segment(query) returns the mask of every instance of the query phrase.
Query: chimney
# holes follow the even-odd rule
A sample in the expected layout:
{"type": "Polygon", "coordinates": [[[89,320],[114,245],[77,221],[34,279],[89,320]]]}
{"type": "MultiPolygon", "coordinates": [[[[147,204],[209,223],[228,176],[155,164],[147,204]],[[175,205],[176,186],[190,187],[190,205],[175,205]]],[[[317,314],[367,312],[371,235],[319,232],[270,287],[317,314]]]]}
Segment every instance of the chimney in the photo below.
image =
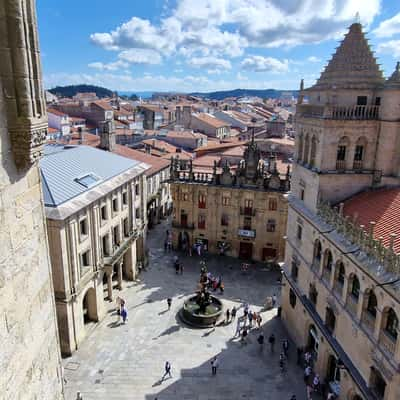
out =
{"type": "Polygon", "coordinates": [[[116,142],[116,138],[113,121],[109,120],[103,122],[101,131],[100,136],[100,147],[105,150],[112,152],[114,150],[116,142]]]}

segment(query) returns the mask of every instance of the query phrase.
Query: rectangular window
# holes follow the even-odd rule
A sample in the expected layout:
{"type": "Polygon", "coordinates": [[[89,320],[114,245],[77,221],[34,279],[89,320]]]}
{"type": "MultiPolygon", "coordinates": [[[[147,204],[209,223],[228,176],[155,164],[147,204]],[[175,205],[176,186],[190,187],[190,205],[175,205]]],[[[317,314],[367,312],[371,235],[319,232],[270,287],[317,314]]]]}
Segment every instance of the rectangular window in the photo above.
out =
{"type": "Polygon", "coordinates": [[[223,196],[222,199],[222,205],[228,206],[230,203],[230,198],[225,196],[223,196]]]}
{"type": "Polygon", "coordinates": [[[123,224],[124,236],[127,237],[129,236],[129,223],[128,218],[126,218],[123,220],[123,224]]]}
{"type": "Polygon", "coordinates": [[[206,195],[202,194],[199,194],[198,205],[199,208],[205,209],[206,207],[206,195]]]}
{"type": "Polygon", "coordinates": [[[376,106],[380,106],[381,104],[381,97],[376,97],[375,100],[375,104],[376,106]]]}
{"type": "Polygon", "coordinates": [[[128,194],[126,191],[122,193],[122,201],[123,205],[127,205],[128,203],[128,194]]]}
{"type": "Polygon", "coordinates": [[[108,242],[108,235],[104,235],[102,238],[102,251],[104,256],[108,256],[109,255],[108,242]]]}
{"type": "Polygon", "coordinates": [[[297,234],[296,236],[298,240],[302,240],[302,227],[303,226],[299,225],[297,227],[297,234]]]}
{"type": "Polygon", "coordinates": [[[222,214],[221,219],[221,226],[229,226],[229,219],[228,215],[224,214],[222,214]]]}
{"type": "Polygon", "coordinates": [[[140,188],[139,184],[136,184],[135,187],[135,194],[137,197],[140,193],[140,188]]]}
{"type": "Polygon", "coordinates": [[[300,192],[300,198],[303,202],[304,200],[304,195],[305,193],[304,189],[301,189],[300,192]]]}
{"type": "Polygon", "coordinates": [[[276,223],[275,219],[268,219],[267,224],[267,232],[275,232],[276,228],[276,223]]]}
{"type": "Polygon", "coordinates": [[[367,104],[367,96],[358,96],[357,99],[357,105],[362,106],[368,105],[367,104]]]}
{"type": "Polygon", "coordinates": [[[136,219],[140,219],[140,208],[136,208],[135,211],[135,217],[136,219]]]}
{"type": "Polygon", "coordinates": [[[295,258],[292,259],[291,270],[291,275],[294,281],[297,281],[298,277],[298,273],[299,261],[295,258]]]}
{"type": "Polygon", "coordinates": [[[113,226],[113,232],[112,230],[113,236],[113,245],[116,246],[114,245],[118,245],[120,244],[119,231],[119,226],[115,226],[114,228],[113,226]]]}
{"type": "Polygon", "coordinates": [[[247,199],[245,201],[245,208],[247,208],[252,209],[253,205],[253,200],[247,199]]]}
{"type": "Polygon", "coordinates": [[[275,198],[270,198],[268,202],[268,207],[269,211],[276,211],[277,209],[277,199],[275,198]]]}
{"type": "Polygon", "coordinates": [[[81,265],[82,267],[86,267],[90,266],[90,252],[89,250],[81,254],[81,265]]]}
{"type": "Polygon", "coordinates": [[[290,305],[293,307],[291,308],[295,308],[297,299],[296,295],[292,289],[290,289],[289,294],[289,299],[290,305]]]}
{"type": "Polygon", "coordinates": [[[199,214],[198,219],[198,229],[205,229],[206,227],[206,219],[205,215],[199,214]]]}
{"type": "Polygon", "coordinates": [[[88,223],[87,218],[85,218],[79,221],[81,222],[79,223],[80,227],[80,235],[83,236],[87,236],[88,234],[88,223]]]}
{"type": "Polygon", "coordinates": [[[115,197],[112,201],[112,208],[114,212],[117,212],[118,210],[118,199],[116,198],[115,197]]]}
{"type": "Polygon", "coordinates": [[[244,217],[244,222],[243,229],[246,230],[251,230],[252,221],[250,217],[244,217]]]}
{"type": "Polygon", "coordinates": [[[107,206],[105,205],[104,204],[101,208],[101,220],[106,221],[108,217],[107,212],[107,206]]]}

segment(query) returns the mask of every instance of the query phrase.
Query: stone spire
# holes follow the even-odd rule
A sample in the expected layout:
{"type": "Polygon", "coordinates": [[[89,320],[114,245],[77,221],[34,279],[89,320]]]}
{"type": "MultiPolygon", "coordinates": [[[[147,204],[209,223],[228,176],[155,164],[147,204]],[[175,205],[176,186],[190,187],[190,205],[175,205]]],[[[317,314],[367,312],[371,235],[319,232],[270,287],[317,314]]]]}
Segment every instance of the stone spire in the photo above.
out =
{"type": "Polygon", "coordinates": [[[321,90],[334,88],[341,89],[367,89],[376,87],[384,83],[383,75],[366,38],[362,30],[361,24],[356,22],[351,25],[347,33],[315,85],[311,89],[321,90]]]}
{"type": "Polygon", "coordinates": [[[397,62],[395,71],[393,73],[387,80],[385,84],[385,88],[386,87],[400,88],[400,62],[397,62]]]}

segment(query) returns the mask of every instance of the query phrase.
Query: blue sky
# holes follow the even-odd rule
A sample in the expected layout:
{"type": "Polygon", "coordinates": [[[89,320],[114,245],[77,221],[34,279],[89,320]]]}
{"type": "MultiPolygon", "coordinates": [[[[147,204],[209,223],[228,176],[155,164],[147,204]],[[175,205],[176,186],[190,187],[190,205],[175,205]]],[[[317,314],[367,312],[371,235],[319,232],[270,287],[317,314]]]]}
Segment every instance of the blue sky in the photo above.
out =
{"type": "Polygon", "coordinates": [[[400,59],[400,0],[148,0],[144,1],[136,0],[36,0],[45,87],[82,83],[95,84],[122,91],[204,91],[240,88],[262,88],[297,89],[303,77],[307,86],[313,83],[328,60],[349,25],[356,20],[357,13],[386,76],[394,70],[396,61],[400,59]]]}

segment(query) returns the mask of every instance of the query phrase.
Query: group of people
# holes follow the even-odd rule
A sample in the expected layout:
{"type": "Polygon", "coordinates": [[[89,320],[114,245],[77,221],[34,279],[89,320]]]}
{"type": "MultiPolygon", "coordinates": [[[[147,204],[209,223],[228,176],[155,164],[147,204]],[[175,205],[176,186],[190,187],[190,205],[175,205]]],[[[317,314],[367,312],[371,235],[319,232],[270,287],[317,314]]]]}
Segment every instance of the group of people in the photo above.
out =
{"type": "Polygon", "coordinates": [[[120,322],[122,317],[122,320],[125,325],[128,315],[126,305],[126,301],[122,298],[118,296],[116,299],[116,310],[118,317],[118,322],[120,322]]]}

